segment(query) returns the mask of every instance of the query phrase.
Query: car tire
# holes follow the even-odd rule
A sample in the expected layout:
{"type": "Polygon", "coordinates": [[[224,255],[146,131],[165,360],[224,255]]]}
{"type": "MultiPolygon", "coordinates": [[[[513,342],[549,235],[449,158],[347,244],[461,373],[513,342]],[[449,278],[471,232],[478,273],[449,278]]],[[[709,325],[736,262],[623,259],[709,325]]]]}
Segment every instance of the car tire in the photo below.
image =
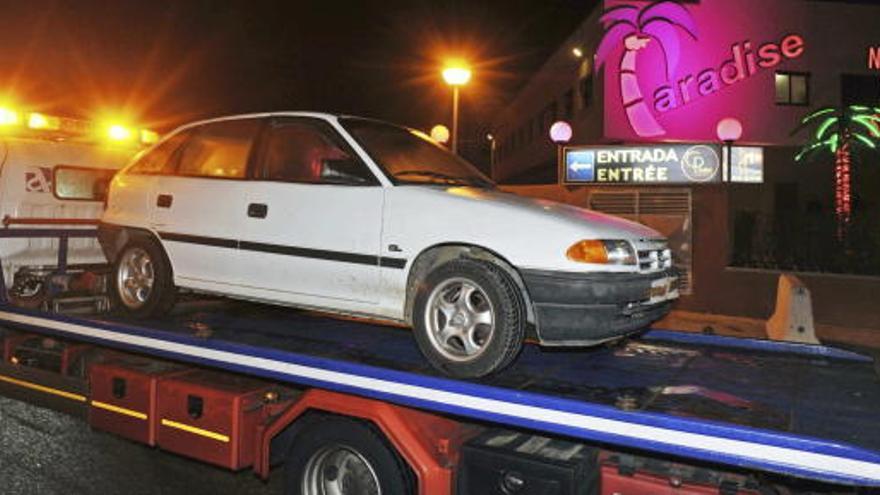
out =
{"type": "Polygon", "coordinates": [[[163,315],[170,311],[175,302],[176,294],[171,268],[163,249],[157,242],[144,238],[134,238],[119,252],[113,267],[110,293],[115,307],[128,316],[143,318],[163,315]]]}
{"type": "Polygon", "coordinates": [[[430,363],[437,369],[448,375],[459,378],[477,378],[500,371],[512,362],[522,348],[526,324],[524,305],[519,289],[510,276],[499,267],[487,261],[461,258],[446,263],[431,271],[417,287],[414,300],[413,323],[415,337],[420,349],[430,363]]]}
{"type": "Polygon", "coordinates": [[[298,432],[293,439],[284,466],[284,494],[289,495],[318,495],[326,493],[349,493],[361,495],[386,494],[415,495],[412,473],[399,455],[390,447],[382,435],[369,423],[344,417],[320,414],[307,417],[301,420],[303,424],[295,425],[298,432]]]}

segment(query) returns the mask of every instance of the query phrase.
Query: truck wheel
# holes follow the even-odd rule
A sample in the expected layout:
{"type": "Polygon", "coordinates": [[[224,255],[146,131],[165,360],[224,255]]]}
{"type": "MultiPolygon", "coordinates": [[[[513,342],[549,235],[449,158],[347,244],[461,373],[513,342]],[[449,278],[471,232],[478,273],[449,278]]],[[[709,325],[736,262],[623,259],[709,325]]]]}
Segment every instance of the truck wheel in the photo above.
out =
{"type": "Polygon", "coordinates": [[[111,283],[111,295],[116,306],[128,315],[140,318],[160,315],[168,312],[174,304],[176,293],[169,264],[160,246],[152,240],[135,238],[126,245],[119,254],[115,263],[111,283]]]}
{"type": "Polygon", "coordinates": [[[499,371],[509,364],[521,349],[525,333],[526,320],[520,292],[510,277],[499,268],[488,262],[462,258],[444,264],[432,271],[418,287],[415,297],[413,320],[416,340],[422,352],[433,366],[448,375],[464,378],[480,377],[499,371]]]}
{"type": "Polygon", "coordinates": [[[410,473],[403,461],[386,443],[379,433],[369,424],[348,418],[328,416],[320,416],[304,420],[309,422],[292,441],[291,450],[285,463],[285,495],[379,495],[392,494],[411,495],[415,493],[410,473]]]}

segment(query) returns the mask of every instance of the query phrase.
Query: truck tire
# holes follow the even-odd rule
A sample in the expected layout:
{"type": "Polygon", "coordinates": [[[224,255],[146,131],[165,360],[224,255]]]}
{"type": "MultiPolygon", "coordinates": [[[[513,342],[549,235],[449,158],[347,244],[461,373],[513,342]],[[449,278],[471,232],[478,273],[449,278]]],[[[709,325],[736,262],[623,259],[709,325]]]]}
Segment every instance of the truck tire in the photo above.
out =
{"type": "Polygon", "coordinates": [[[173,307],[176,297],[176,289],[173,284],[173,278],[169,263],[162,248],[155,241],[140,237],[134,237],[119,253],[113,268],[110,291],[114,306],[127,315],[137,318],[144,318],[163,315],[173,307]]]}
{"type": "Polygon", "coordinates": [[[461,258],[446,263],[431,271],[418,286],[414,301],[413,323],[415,337],[421,351],[434,367],[448,375],[461,378],[476,378],[500,371],[512,362],[522,347],[525,334],[526,320],[523,301],[518,287],[503,270],[489,262],[465,258],[461,258]]]}
{"type": "Polygon", "coordinates": [[[412,495],[416,494],[411,473],[404,462],[372,425],[363,421],[328,415],[317,415],[302,419],[309,424],[299,425],[298,432],[291,442],[291,449],[284,464],[285,482],[285,495],[323,495],[327,494],[354,495],[380,495],[391,494],[412,495]]]}

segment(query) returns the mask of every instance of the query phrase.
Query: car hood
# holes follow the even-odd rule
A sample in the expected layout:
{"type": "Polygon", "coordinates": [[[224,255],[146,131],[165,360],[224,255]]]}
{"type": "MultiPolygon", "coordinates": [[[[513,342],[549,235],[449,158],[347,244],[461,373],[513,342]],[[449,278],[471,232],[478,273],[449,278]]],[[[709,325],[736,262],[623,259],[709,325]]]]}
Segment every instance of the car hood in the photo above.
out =
{"type": "Polygon", "coordinates": [[[540,218],[546,221],[564,223],[572,227],[588,230],[598,238],[654,239],[663,237],[660,233],[644,225],[618,217],[570,205],[548,200],[526,197],[493,189],[484,189],[468,187],[438,188],[442,193],[474,203],[475,212],[481,204],[494,209],[499,207],[516,214],[540,218]]]}

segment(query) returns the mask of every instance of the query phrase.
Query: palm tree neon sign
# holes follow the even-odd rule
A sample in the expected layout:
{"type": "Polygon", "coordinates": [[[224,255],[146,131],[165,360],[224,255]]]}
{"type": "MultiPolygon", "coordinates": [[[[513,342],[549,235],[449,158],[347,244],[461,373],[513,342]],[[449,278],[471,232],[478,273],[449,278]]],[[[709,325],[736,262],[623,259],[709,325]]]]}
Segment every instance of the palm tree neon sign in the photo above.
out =
{"type": "Polygon", "coordinates": [[[696,39],[697,31],[694,21],[687,9],[675,1],[668,0],[651,3],[643,7],[625,4],[607,9],[599,19],[605,29],[605,34],[596,52],[596,65],[597,69],[604,64],[614,49],[623,43],[625,50],[620,60],[618,74],[621,96],[629,124],[639,137],[657,137],[666,133],[652,113],[641,92],[637,69],[638,53],[653,40],[658,44],[664,56],[667,75],[670,79],[677,66],[680,55],[680,46],[679,33],[682,32],[696,39]]]}
{"type": "Polygon", "coordinates": [[[824,107],[814,111],[803,118],[793,134],[807,127],[816,126],[809,140],[795,157],[796,161],[800,162],[820,151],[829,151],[835,156],[835,212],[837,219],[837,234],[839,239],[845,239],[848,225],[852,214],[851,189],[851,169],[853,148],[858,145],[874,150],[878,147],[876,142],[880,137],[880,108],[856,105],[841,107],[824,107]]]}

